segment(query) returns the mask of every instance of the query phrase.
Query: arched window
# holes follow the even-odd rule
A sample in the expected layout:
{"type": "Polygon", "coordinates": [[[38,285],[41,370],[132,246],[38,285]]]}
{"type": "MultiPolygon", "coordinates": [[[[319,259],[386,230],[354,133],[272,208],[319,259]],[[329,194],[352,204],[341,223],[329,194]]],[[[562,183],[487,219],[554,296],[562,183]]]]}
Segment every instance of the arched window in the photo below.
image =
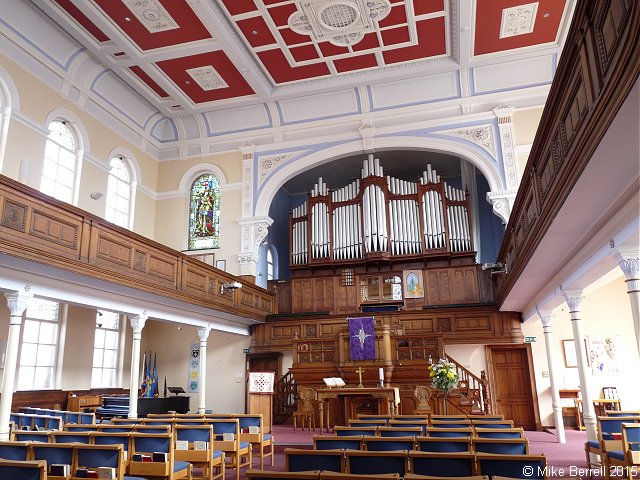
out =
{"type": "Polygon", "coordinates": [[[267,261],[267,270],[266,272],[267,280],[273,280],[274,278],[274,262],[273,255],[271,251],[271,249],[267,249],[266,259],[267,261]]]}
{"type": "Polygon", "coordinates": [[[220,204],[220,191],[218,179],[215,175],[209,174],[204,174],[197,178],[192,185],[190,192],[189,227],[189,239],[188,246],[189,250],[197,250],[215,248],[219,248],[219,226],[220,204]]]}
{"type": "Polygon", "coordinates": [[[71,129],[67,126],[66,122],[57,120],[50,123],[48,128],[50,133],[47,139],[40,190],[44,193],[66,202],[72,203],[76,181],[77,157],[78,152],[76,139],[71,129]]]}
{"type": "Polygon", "coordinates": [[[108,181],[106,204],[105,219],[117,225],[127,228],[129,228],[129,215],[131,204],[131,176],[129,168],[126,162],[122,157],[116,156],[111,159],[110,164],[110,171],[108,181]]]}

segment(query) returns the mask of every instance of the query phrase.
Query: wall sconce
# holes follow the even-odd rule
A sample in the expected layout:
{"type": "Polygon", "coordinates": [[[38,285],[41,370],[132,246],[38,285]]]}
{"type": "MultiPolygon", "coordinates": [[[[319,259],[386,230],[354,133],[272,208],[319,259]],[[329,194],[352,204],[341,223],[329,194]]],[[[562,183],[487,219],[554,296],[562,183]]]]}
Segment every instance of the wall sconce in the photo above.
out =
{"type": "Polygon", "coordinates": [[[221,286],[221,294],[224,294],[223,295],[228,291],[234,292],[236,290],[240,288],[242,288],[242,284],[238,282],[229,282],[227,283],[223,283],[221,286]]]}
{"type": "Polygon", "coordinates": [[[92,192],[91,194],[90,192],[90,197],[95,200],[98,200],[104,196],[101,192],[92,192]]]}

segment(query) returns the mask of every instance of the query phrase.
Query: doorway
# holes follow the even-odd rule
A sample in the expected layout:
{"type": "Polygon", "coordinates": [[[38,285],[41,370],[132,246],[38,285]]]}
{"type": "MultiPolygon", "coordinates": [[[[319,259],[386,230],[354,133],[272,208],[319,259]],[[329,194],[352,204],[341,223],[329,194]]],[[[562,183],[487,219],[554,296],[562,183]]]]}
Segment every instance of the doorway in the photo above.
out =
{"type": "Polygon", "coordinates": [[[492,396],[491,402],[493,414],[504,414],[504,418],[513,420],[516,427],[521,427],[527,430],[541,430],[537,398],[537,391],[533,374],[533,365],[530,344],[517,344],[513,345],[506,345],[486,346],[488,372],[492,396]]]}

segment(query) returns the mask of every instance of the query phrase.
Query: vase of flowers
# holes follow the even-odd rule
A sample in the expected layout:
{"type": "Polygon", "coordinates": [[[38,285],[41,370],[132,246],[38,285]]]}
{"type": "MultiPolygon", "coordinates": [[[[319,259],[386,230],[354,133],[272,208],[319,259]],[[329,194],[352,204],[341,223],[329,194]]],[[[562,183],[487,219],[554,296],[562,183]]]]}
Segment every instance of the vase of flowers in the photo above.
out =
{"type": "Polygon", "coordinates": [[[458,383],[459,377],[455,365],[442,357],[438,362],[431,364],[429,368],[429,375],[435,387],[444,394],[444,410],[447,414],[447,395],[458,383]]]}

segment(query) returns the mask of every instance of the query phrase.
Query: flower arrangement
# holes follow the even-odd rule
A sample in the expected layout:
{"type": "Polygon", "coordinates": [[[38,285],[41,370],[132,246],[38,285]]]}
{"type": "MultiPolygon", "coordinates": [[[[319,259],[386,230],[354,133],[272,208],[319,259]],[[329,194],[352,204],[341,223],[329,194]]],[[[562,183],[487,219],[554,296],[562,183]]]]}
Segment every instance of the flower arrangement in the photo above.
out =
{"type": "Polygon", "coordinates": [[[430,365],[429,370],[430,370],[429,375],[435,387],[439,390],[444,392],[448,392],[457,385],[459,378],[454,364],[444,359],[440,359],[439,361],[430,365]]]}

